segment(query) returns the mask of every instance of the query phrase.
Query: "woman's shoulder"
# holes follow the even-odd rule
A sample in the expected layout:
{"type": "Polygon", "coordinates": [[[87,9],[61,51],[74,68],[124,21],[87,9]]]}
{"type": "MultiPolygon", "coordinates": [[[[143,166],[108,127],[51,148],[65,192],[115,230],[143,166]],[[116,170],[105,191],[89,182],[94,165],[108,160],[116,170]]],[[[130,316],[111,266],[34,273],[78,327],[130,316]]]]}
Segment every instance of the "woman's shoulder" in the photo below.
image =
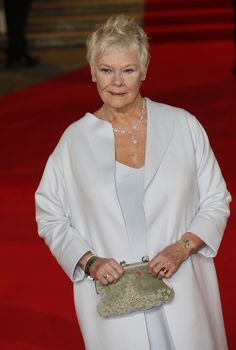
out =
{"type": "Polygon", "coordinates": [[[64,131],[62,135],[62,138],[67,138],[73,136],[74,134],[78,135],[78,133],[83,133],[85,129],[89,127],[90,123],[91,120],[93,116],[92,114],[88,112],[83,116],[78,119],[69,125],[64,131]]]}
{"type": "Polygon", "coordinates": [[[93,115],[89,113],[86,113],[86,114],[72,123],[64,130],[57,143],[54,149],[52,154],[55,156],[57,154],[64,154],[69,149],[75,145],[75,143],[80,145],[84,142],[92,121],[93,121],[93,115]]]}
{"type": "Polygon", "coordinates": [[[183,108],[177,107],[162,103],[157,102],[147,99],[147,105],[149,109],[150,116],[157,126],[159,122],[167,127],[167,128],[172,127],[181,131],[183,135],[189,132],[194,139],[200,135],[203,137],[206,137],[206,133],[204,128],[199,120],[195,116],[195,115],[188,111],[183,108]]]}
{"type": "Polygon", "coordinates": [[[148,98],[146,98],[148,107],[151,115],[155,115],[159,114],[164,115],[162,116],[166,118],[173,119],[179,118],[181,119],[192,118],[193,116],[191,113],[183,108],[167,104],[154,101],[148,98]]]}
{"type": "Polygon", "coordinates": [[[63,145],[67,145],[67,144],[77,140],[78,141],[79,139],[81,143],[82,141],[86,139],[89,132],[89,131],[96,122],[98,119],[92,114],[88,112],[85,115],[75,121],[66,128],[62,134],[59,140],[58,144],[63,145]]]}

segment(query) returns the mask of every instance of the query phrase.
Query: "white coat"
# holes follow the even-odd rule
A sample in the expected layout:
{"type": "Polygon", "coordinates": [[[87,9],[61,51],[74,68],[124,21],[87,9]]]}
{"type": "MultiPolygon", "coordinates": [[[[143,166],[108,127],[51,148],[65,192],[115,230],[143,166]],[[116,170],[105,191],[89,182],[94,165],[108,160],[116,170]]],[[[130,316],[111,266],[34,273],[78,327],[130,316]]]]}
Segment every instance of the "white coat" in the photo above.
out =
{"type": "MultiPolygon", "coordinates": [[[[144,206],[147,230],[146,237],[150,259],[166,246],[175,242],[187,231],[197,234],[206,244],[204,248],[184,262],[170,281],[175,291],[175,300],[164,308],[167,323],[176,350],[223,350],[227,348],[216,274],[213,259],[218,250],[229,213],[230,196],[227,190],[218,165],[210,146],[205,132],[197,120],[185,110],[147,100],[147,137],[145,167],[145,187],[144,206]]],[[[70,126],[65,132],[47,163],[41,182],[36,193],[36,206],[39,235],[43,237],[56,259],[74,283],[74,298],[77,315],[87,350],[149,350],[148,337],[143,312],[109,319],[102,319],[95,310],[99,298],[96,294],[93,281],[85,278],[83,271],[76,266],[79,259],[86,251],[91,250],[101,257],[112,257],[118,261],[133,262],[131,250],[122,213],[117,196],[114,177],[115,159],[114,139],[111,124],[97,118],[88,112],[84,117],[70,126]]]]}

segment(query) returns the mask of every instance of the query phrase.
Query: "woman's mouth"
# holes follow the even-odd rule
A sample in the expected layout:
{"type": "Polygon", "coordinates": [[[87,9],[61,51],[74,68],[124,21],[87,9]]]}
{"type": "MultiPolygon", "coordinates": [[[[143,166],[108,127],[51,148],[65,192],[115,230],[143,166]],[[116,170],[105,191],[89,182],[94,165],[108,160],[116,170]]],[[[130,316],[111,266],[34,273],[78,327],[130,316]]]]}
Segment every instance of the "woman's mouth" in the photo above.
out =
{"type": "Polygon", "coordinates": [[[110,91],[110,94],[114,96],[122,96],[126,94],[122,92],[116,92],[110,91]]]}

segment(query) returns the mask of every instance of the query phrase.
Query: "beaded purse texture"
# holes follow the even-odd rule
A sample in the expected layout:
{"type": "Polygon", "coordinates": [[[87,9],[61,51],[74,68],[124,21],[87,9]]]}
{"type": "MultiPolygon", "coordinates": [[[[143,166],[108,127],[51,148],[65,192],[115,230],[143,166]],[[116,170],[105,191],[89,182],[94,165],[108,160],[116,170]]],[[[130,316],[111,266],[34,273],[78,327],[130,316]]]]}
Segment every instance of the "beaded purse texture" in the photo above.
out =
{"type": "Polygon", "coordinates": [[[149,273],[147,271],[147,263],[135,263],[124,266],[125,271],[123,275],[115,284],[105,285],[98,281],[96,281],[96,291],[101,297],[97,306],[98,313],[103,317],[108,317],[121,315],[139,311],[147,310],[161,305],[164,303],[170,303],[174,297],[174,291],[172,287],[163,280],[154,277],[149,273]]]}

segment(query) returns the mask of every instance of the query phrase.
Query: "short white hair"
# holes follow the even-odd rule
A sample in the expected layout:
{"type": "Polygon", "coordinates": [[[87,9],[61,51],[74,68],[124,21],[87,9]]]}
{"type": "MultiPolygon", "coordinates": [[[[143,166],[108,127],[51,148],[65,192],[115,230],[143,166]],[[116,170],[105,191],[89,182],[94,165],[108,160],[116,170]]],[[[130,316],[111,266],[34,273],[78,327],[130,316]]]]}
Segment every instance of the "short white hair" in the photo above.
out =
{"type": "Polygon", "coordinates": [[[117,49],[124,48],[133,51],[137,52],[138,57],[143,71],[146,67],[150,57],[149,50],[148,38],[141,26],[137,24],[134,18],[130,18],[123,15],[115,16],[109,18],[105,23],[101,25],[93,32],[88,36],[86,44],[87,46],[87,59],[90,65],[94,65],[98,56],[104,53],[105,50],[111,48],[117,49]]]}

